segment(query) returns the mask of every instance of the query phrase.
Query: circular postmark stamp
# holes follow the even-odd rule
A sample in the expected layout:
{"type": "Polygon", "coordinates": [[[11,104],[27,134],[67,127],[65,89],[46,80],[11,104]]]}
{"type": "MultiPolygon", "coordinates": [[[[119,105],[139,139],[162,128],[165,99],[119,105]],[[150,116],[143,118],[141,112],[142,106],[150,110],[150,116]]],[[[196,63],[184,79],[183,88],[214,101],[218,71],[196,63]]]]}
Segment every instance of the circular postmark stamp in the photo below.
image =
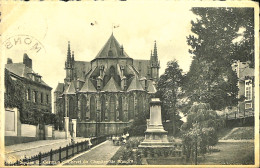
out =
{"type": "Polygon", "coordinates": [[[26,53],[27,54],[30,56],[43,56],[46,52],[46,51],[43,45],[39,40],[34,37],[29,35],[19,34],[20,35],[16,35],[8,37],[2,44],[1,49],[2,47],[2,52],[6,59],[7,58],[11,58],[15,60],[13,61],[18,61],[18,58],[20,61],[21,56],[26,53]]]}
{"type": "Polygon", "coordinates": [[[33,36],[20,34],[21,35],[17,35],[9,37],[8,39],[3,42],[3,49],[7,51],[12,50],[22,49],[22,50],[37,54],[41,52],[45,52],[45,49],[41,42],[40,42],[35,38],[33,36]]]}

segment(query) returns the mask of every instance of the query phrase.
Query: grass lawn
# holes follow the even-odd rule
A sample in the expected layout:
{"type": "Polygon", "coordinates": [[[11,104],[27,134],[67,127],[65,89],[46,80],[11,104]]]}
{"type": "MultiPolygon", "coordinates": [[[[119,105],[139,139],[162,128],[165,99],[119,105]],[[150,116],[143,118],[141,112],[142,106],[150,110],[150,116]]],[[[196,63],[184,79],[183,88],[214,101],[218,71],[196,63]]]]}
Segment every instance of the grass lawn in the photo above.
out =
{"type": "Polygon", "coordinates": [[[214,147],[220,150],[220,152],[216,152],[209,154],[208,153],[205,157],[205,160],[201,163],[199,164],[223,164],[227,165],[232,164],[230,165],[243,164],[254,164],[254,143],[252,142],[220,142],[214,147]]]}
{"type": "MultiPolygon", "coordinates": [[[[219,149],[221,151],[219,152],[215,152],[206,154],[205,157],[198,156],[198,164],[203,165],[247,165],[254,164],[254,143],[250,142],[219,142],[215,147],[215,149],[219,149]]],[[[174,158],[168,157],[170,158],[151,158],[147,159],[147,163],[150,165],[184,165],[195,164],[191,162],[186,163],[184,158],[174,158]]]]}
{"type": "Polygon", "coordinates": [[[233,139],[237,140],[244,139],[254,139],[254,127],[237,127],[233,129],[232,130],[232,131],[223,138],[225,139],[233,139]]]}

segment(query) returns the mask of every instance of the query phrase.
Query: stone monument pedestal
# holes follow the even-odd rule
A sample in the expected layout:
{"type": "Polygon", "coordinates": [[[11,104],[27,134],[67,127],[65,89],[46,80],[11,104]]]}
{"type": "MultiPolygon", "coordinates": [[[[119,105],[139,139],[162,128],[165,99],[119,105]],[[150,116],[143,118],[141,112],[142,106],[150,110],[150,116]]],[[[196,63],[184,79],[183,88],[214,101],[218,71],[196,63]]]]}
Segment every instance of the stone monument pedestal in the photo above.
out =
{"type": "Polygon", "coordinates": [[[173,148],[173,143],[169,142],[167,138],[167,134],[168,132],[164,130],[162,123],[161,114],[161,100],[160,102],[159,98],[152,98],[151,102],[150,103],[150,120],[147,120],[147,129],[145,132],[145,140],[137,147],[142,148],[173,148]]]}

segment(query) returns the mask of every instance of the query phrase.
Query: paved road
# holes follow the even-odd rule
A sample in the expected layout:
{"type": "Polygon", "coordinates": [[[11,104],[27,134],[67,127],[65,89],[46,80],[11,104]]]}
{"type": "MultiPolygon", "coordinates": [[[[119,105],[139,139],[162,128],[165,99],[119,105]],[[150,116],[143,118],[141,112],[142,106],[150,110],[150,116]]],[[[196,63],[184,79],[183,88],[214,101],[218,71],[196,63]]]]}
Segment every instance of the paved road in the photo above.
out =
{"type": "Polygon", "coordinates": [[[90,150],[85,152],[86,153],[80,154],[78,155],[64,163],[64,165],[105,165],[109,162],[111,158],[117,151],[120,147],[121,146],[114,146],[112,142],[113,141],[106,141],[94,147],[90,150]]]}
{"type": "MultiPolygon", "coordinates": [[[[16,161],[16,159],[19,159],[24,157],[24,156],[28,157],[33,156],[39,154],[39,152],[44,153],[44,152],[48,152],[52,149],[53,150],[57,149],[60,147],[64,147],[70,143],[70,139],[59,139],[57,140],[44,140],[31,142],[13,145],[9,146],[5,146],[5,153],[6,161],[10,161],[11,162],[16,161]]],[[[79,142],[84,141],[90,139],[88,138],[75,138],[75,142],[79,142]]]]}

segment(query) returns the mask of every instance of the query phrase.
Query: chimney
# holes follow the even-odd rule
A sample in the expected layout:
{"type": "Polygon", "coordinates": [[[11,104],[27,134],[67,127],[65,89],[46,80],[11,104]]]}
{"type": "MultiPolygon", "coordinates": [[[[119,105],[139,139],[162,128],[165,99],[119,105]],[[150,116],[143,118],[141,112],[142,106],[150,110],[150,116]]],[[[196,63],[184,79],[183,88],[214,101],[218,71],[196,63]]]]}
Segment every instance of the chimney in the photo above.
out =
{"type": "Polygon", "coordinates": [[[7,64],[12,64],[13,63],[11,58],[7,58],[7,64]]]}
{"type": "Polygon", "coordinates": [[[25,64],[25,66],[29,67],[27,68],[32,68],[32,61],[25,52],[23,58],[23,64],[25,64]]]}

